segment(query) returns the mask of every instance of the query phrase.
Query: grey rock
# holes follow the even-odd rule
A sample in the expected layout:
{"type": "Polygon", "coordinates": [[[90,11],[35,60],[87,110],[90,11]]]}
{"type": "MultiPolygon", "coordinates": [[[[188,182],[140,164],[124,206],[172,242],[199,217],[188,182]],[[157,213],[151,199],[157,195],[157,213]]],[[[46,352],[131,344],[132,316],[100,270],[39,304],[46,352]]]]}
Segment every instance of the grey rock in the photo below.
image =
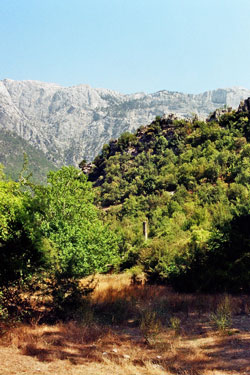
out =
{"type": "Polygon", "coordinates": [[[237,107],[241,101],[250,96],[250,90],[239,88],[219,89],[196,95],[163,90],[152,94],[139,93],[127,95],[105,89],[94,89],[87,85],[81,85],[70,87],[63,87],[57,84],[32,81],[17,81],[6,79],[0,82],[0,127],[16,133],[37,148],[43,151],[49,159],[58,165],[67,164],[77,165],[83,158],[90,162],[101,151],[103,144],[107,143],[111,138],[116,138],[126,131],[133,131],[143,125],[147,125],[157,116],[162,116],[166,113],[166,122],[170,123],[175,118],[168,117],[171,112],[183,118],[192,117],[196,115],[204,119],[218,108],[225,106],[237,107]]]}
{"type": "Polygon", "coordinates": [[[241,102],[239,106],[238,111],[240,112],[244,111],[245,112],[250,112],[250,98],[249,96],[246,100],[242,101],[241,102]]]}
{"type": "Polygon", "coordinates": [[[219,117],[227,113],[230,113],[232,111],[232,107],[228,107],[230,108],[217,109],[211,114],[207,120],[207,122],[216,121],[220,118],[219,117]]]}

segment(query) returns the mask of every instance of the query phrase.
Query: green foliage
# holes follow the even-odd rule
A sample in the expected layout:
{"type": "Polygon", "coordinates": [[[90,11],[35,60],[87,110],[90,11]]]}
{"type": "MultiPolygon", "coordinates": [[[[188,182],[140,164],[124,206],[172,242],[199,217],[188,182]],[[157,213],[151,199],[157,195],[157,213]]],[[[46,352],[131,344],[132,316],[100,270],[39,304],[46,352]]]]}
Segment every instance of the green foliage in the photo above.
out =
{"type": "Polygon", "coordinates": [[[63,167],[60,171],[49,173],[47,186],[38,186],[30,183],[26,169],[20,175],[19,183],[6,180],[0,170],[0,285],[6,285],[14,280],[31,278],[35,271],[44,268],[50,269],[54,278],[62,282],[54,301],[64,311],[64,301],[79,298],[78,278],[97,272],[107,272],[110,263],[122,269],[137,267],[144,270],[149,281],[166,282],[180,290],[189,291],[216,291],[249,292],[250,280],[249,218],[250,200],[250,117],[249,113],[233,111],[225,114],[217,121],[207,122],[199,121],[195,118],[189,121],[158,118],[149,126],[140,128],[136,134],[124,133],[117,141],[111,140],[96,159],[88,180],[82,172],[72,167],[63,167]],[[148,241],[144,240],[142,224],[145,220],[149,223],[148,241]],[[69,294],[65,290],[65,285],[77,281],[69,294]],[[98,211],[93,202],[103,208],[98,211]]]}
{"type": "Polygon", "coordinates": [[[104,218],[120,236],[121,269],[139,266],[143,267],[149,281],[168,282],[178,289],[188,291],[192,290],[207,291],[249,291],[250,279],[249,268],[249,236],[246,229],[248,225],[250,174],[250,153],[249,149],[250,131],[250,113],[232,111],[225,114],[217,121],[208,122],[198,121],[195,117],[192,121],[164,119],[158,118],[148,127],[141,127],[133,137],[126,133],[117,141],[110,142],[108,154],[105,148],[99,157],[90,178],[98,192],[98,203],[108,208],[104,218]],[[143,240],[142,223],[146,219],[149,224],[149,238],[146,245],[143,240]]]}
{"type": "Polygon", "coordinates": [[[31,309],[25,305],[22,296],[26,294],[25,286],[31,286],[35,276],[39,275],[43,276],[38,284],[42,296],[50,295],[49,304],[50,320],[64,319],[76,319],[87,322],[91,322],[91,316],[86,297],[91,292],[92,288],[80,285],[79,278],[97,272],[107,271],[110,263],[115,264],[120,260],[118,237],[100,220],[98,209],[93,205],[94,193],[91,189],[91,184],[83,173],[72,167],[65,167],[60,170],[49,174],[47,185],[41,186],[30,183],[25,168],[21,174],[19,183],[6,180],[1,171],[0,191],[0,319],[26,319],[31,309]],[[46,286],[41,290],[40,285],[46,286]],[[22,314],[17,313],[22,310],[22,314]]]}
{"type": "MultiPolygon", "coordinates": [[[[34,229],[39,227],[39,236],[46,240],[50,252],[49,256],[51,264],[55,271],[67,277],[80,277],[88,275],[94,272],[104,272],[107,268],[107,264],[116,263],[118,256],[118,248],[116,236],[104,226],[98,217],[98,213],[93,204],[94,193],[91,190],[91,185],[87,180],[86,176],[73,167],[64,167],[56,172],[51,172],[48,177],[48,185],[36,187],[31,209],[33,213],[32,219],[30,224],[34,241],[38,232],[34,229]]],[[[42,248],[45,250],[43,241],[42,248]]]]}
{"type": "Polygon", "coordinates": [[[122,151],[128,148],[129,147],[135,146],[137,142],[137,139],[135,135],[128,132],[124,132],[120,137],[117,144],[119,152],[120,151],[122,151]]]}
{"type": "MultiPolygon", "coordinates": [[[[30,200],[32,199],[29,193],[23,192],[19,183],[2,179],[0,182],[0,286],[8,284],[8,282],[18,280],[16,279],[29,277],[35,270],[39,266],[44,263],[43,256],[36,245],[36,241],[32,241],[28,225],[28,208],[30,200]]],[[[39,242],[39,236],[35,239],[39,242]]]]}
{"type": "MultiPolygon", "coordinates": [[[[29,161],[27,171],[32,174],[31,181],[35,183],[45,183],[47,174],[51,170],[56,170],[57,168],[53,162],[49,161],[44,153],[30,145],[27,141],[23,139],[14,133],[1,129],[0,134],[0,161],[5,167],[5,173],[7,177],[17,181],[21,170],[23,165],[23,154],[26,153],[29,161]]],[[[55,161],[57,156],[58,155],[53,155],[55,161]]]]}

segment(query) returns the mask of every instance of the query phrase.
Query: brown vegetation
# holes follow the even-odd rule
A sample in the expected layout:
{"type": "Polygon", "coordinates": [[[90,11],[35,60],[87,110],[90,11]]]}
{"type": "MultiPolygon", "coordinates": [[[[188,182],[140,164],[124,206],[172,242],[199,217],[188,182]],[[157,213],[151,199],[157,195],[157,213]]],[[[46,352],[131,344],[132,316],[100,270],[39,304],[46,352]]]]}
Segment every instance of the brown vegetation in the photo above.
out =
{"type": "Polygon", "coordinates": [[[188,375],[217,375],[250,374],[250,296],[229,296],[215,295],[185,295],[175,293],[165,286],[131,285],[129,274],[119,275],[97,276],[98,284],[89,303],[93,314],[87,313],[81,322],[72,321],[50,325],[36,323],[27,325],[17,324],[2,332],[0,350],[0,375],[18,375],[24,373],[30,375],[98,374],[149,375],[173,374],[188,375]],[[219,324],[226,314],[230,314],[231,320],[223,330],[219,324]]]}

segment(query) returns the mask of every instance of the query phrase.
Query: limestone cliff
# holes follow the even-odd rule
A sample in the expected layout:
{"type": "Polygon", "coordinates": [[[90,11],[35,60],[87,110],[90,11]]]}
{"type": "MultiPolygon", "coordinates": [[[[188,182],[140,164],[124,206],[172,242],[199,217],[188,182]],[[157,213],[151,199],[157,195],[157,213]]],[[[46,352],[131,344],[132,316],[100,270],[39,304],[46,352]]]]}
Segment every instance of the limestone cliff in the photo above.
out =
{"type": "Polygon", "coordinates": [[[17,81],[6,79],[0,82],[0,127],[16,133],[37,148],[43,151],[50,160],[58,165],[67,164],[77,165],[83,159],[90,161],[99,153],[103,145],[112,138],[116,138],[125,131],[132,131],[141,126],[150,123],[156,116],[165,114],[174,113],[183,117],[187,117],[196,114],[200,117],[205,118],[217,108],[227,106],[236,108],[242,100],[250,96],[250,90],[242,88],[232,88],[209,91],[198,95],[167,91],[165,90],[150,94],[140,93],[126,95],[106,89],[94,89],[87,85],[82,85],[70,87],[63,87],[56,84],[33,81],[17,81]]]}

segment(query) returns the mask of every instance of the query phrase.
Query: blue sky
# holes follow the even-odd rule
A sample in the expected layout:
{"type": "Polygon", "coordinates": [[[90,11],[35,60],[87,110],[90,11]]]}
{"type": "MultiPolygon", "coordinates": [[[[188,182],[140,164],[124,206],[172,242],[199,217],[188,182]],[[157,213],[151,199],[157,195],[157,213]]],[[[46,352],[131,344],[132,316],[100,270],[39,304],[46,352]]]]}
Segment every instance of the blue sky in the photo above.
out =
{"type": "Polygon", "coordinates": [[[250,0],[0,0],[0,52],[0,79],[9,78],[17,80],[31,79],[52,82],[67,86],[84,83],[96,87],[104,87],[125,93],[140,92],[154,92],[162,89],[192,93],[196,93],[221,87],[240,86],[250,88],[250,0]]]}

